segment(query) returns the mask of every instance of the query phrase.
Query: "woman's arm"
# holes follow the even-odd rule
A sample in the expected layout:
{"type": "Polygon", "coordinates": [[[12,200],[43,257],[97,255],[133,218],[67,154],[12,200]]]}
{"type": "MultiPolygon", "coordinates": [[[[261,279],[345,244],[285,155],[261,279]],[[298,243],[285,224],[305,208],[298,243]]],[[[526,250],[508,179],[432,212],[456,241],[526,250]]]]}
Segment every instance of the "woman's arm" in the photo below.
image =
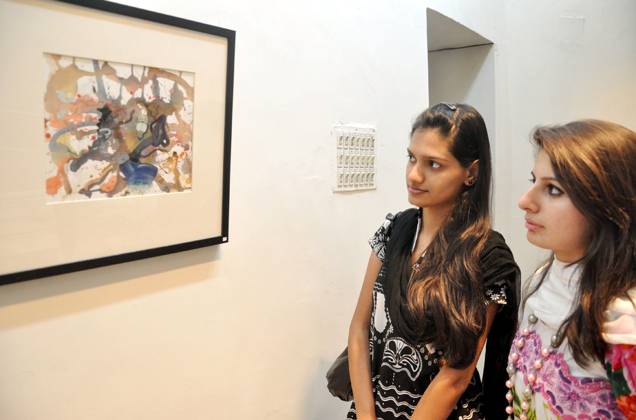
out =
{"type": "Polygon", "coordinates": [[[372,295],[375,282],[383,262],[372,252],[369,259],[362,287],[353,317],[350,325],[348,341],[349,370],[358,420],[376,419],[374,400],[372,391],[369,350],[369,326],[372,309],[372,295]]]}
{"type": "Polygon", "coordinates": [[[609,344],[605,359],[605,365],[612,388],[612,392],[618,406],[625,416],[629,419],[636,418],[636,384],[634,379],[636,379],[636,346],[628,344],[609,344]]]}
{"type": "Polygon", "coordinates": [[[418,403],[410,420],[416,420],[447,419],[454,408],[458,400],[464,392],[470,382],[489,332],[497,310],[497,304],[488,304],[487,311],[486,326],[482,335],[478,341],[475,358],[471,365],[463,369],[455,369],[447,366],[443,366],[428,387],[418,403]]]}
{"type": "Polygon", "coordinates": [[[607,345],[607,350],[605,356],[605,366],[612,389],[613,395],[619,408],[628,419],[636,418],[636,307],[633,302],[636,301],[636,290],[631,290],[628,298],[617,298],[612,301],[605,312],[605,321],[602,328],[602,336],[607,345]]]}

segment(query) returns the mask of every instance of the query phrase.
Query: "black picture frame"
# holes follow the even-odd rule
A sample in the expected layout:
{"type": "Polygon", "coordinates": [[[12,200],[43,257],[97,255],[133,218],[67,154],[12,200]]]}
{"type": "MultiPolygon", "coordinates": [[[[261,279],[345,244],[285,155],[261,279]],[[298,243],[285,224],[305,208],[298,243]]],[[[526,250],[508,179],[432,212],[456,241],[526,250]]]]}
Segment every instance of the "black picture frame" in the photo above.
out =
{"type": "MultiPolygon", "coordinates": [[[[102,0],[56,0],[54,3],[70,5],[79,8],[84,8],[103,13],[105,18],[122,17],[137,19],[151,25],[163,26],[179,28],[197,32],[212,37],[219,37],[225,39],[227,43],[227,53],[225,65],[225,72],[226,76],[225,85],[224,126],[222,144],[222,202],[221,207],[220,234],[204,238],[117,254],[27,269],[14,272],[0,272],[0,286],[12,283],[127,262],[225,243],[229,241],[229,217],[230,171],[232,124],[235,42],[236,31],[207,24],[147,10],[102,0]]],[[[0,231],[0,239],[4,236],[0,231]]]]}

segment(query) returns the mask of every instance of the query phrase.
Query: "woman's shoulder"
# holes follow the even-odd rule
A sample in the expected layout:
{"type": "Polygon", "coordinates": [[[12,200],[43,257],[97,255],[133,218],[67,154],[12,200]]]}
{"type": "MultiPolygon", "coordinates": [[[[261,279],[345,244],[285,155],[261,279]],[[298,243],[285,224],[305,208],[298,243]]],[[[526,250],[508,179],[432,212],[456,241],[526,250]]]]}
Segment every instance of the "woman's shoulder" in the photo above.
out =
{"type": "Polygon", "coordinates": [[[508,248],[508,245],[506,244],[505,237],[500,232],[495,230],[491,228],[488,232],[487,241],[486,243],[489,244],[503,247],[508,248]]]}
{"type": "Polygon", "coordinates": [[[419,208],[408,208],[406,209],[387,213],[385,217],[380,226],[380,228],[387,230],[392,226],[398,221],[415,218],[419,213],[419,208]]]}
{"type": "Polygon", "coordinates": [[[514,286],[515,295],[520,275],[519,269],[514,259],[514,257],[502,234],[496,231],[491,229],[488,234],[480,259],[480,264],[483,277],[486,285],[491,284],[500,284],[505,283],[510,286],[514,286]]]}
{"type": "Polygon", "coordinates": [[[505,240],[504,236],[499,232],[491,228],[488,232],[482,254],[482,259],[502,259],[508,261],[514,262],[513,254],[505,240]]]}
{"type": "Polygon", "coordinates": [[[612,311],[616,313],[628,314],[632,314],[636,315],[636,310],[632,301],[636,303],[636,287],[628,291],[626,296],[616,298],[612,300],[608,306],[608,311],[612,311]]]}
{"type": "Polygon", "coordinates": [[[605,321],[603,325],[603,337],[607,343],[614,344],[627,344],[636,345],[636,287],[627,292],[627,296],[613,298],[605,312],[605,321]]]}
{"type": "Polygon", "coordinates": [[[415,207],[411,207],[411,208],[404,209],[397,212],[395,214],[393,217],[395,220],[400,219],[407,219],[416,217],[419,215],[420,209],[415,207]]]}
{"type": "Polygon", "coordinates": [[[399,227],[402,226],[404,221],[411,220],[417,216],[420,211],[416,208],[410,208],[394,213],[388,213],[381,224],[369,239],[369,244],[372,250],[381,261],[384,261],[387,246],[396,225],[399,227]]]}

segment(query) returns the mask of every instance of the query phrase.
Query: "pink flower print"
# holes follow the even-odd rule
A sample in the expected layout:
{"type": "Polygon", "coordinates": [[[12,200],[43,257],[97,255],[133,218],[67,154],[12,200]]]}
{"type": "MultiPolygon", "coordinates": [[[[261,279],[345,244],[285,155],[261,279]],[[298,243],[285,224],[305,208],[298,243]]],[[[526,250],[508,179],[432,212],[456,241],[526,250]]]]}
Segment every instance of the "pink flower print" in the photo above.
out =
{"type": "Polygon", "coordinates": [[[620,345],[622,356],[623,374],[629,386],[632,391],[636,391],[636,346],[630,345],[620,345]]]}
{"type": "Polygon", "coordinates": [[[608,345],[605,361],[607,367],[608,363],[612,372],[609,372],[615,387],[614,391],[617,392],[617,396],[636,391],[636,346],[623,344],[608,345]],[[624,383],[616,376],[624,378],[624,383]]]}
{"type": "MultiPolygon", "coordinates": [[[[525,343],[520,350],[513,345],[509,361],[513,363],[512,352],[518,352],[518,359],[514,365],[523,375],[525,384],[528,384],[527,375],[535,371],[538,377],[532,387],[533,391],[541,393],[550,410],[562,420],[609,419],[622,417],[611,394],[611,386],[608,380],[601,378],[579,378],[572,376],[562,353],[553,350],[546,359],[541,356],[542,343],[540,338],[533,330],[525,338],[525,343]],[[542,367],[537,372],[533,369],[534,360],[542,359],[542,367]]],[[[518,333],[514,340],[521,338],[518,333]]],[[[636,368],[636,359],[633,366],[636,368]]],[[[626,363],[624,357],[622,364],[626,363]]],[[[636,378],[636,369],[634,373],[636,378]]]]}
{"type": "Polygon", "coordinates": [[[611,369],[614,371],[621,369],[623,367],[622,362],[622,357],[623,353],[620,349],[621,345],[610,346],[607,356],[607,360],[611,363],[611,369]]]}

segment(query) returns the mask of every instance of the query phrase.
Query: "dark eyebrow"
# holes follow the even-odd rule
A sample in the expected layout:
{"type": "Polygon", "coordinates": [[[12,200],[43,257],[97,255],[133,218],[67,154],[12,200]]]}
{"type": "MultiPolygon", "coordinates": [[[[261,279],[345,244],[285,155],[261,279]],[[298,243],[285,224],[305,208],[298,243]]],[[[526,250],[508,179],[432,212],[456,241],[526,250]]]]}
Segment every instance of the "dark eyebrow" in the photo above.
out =
{"type": "MultiPolygon", "coordinates": [[[[560,180],[556,177],[542,177],[538,179],[540,179],[544,181],[553,181],[560,182],[560,180]]],[[[535,178],[536,178],[536,176],[533,171],[531,171],[531,175],[535,178]]]]}
{"type": "MultiPolygon", "coordinates": [[[[448,159],[442,158],[442,157],[426,155],[421,155],[418,157],[421,157],[425,159],[443,162],[448,162],[448,159]]],[[[411,155],[415,156],[415,155],[407,146],[407,152],[411,155]]]]}

